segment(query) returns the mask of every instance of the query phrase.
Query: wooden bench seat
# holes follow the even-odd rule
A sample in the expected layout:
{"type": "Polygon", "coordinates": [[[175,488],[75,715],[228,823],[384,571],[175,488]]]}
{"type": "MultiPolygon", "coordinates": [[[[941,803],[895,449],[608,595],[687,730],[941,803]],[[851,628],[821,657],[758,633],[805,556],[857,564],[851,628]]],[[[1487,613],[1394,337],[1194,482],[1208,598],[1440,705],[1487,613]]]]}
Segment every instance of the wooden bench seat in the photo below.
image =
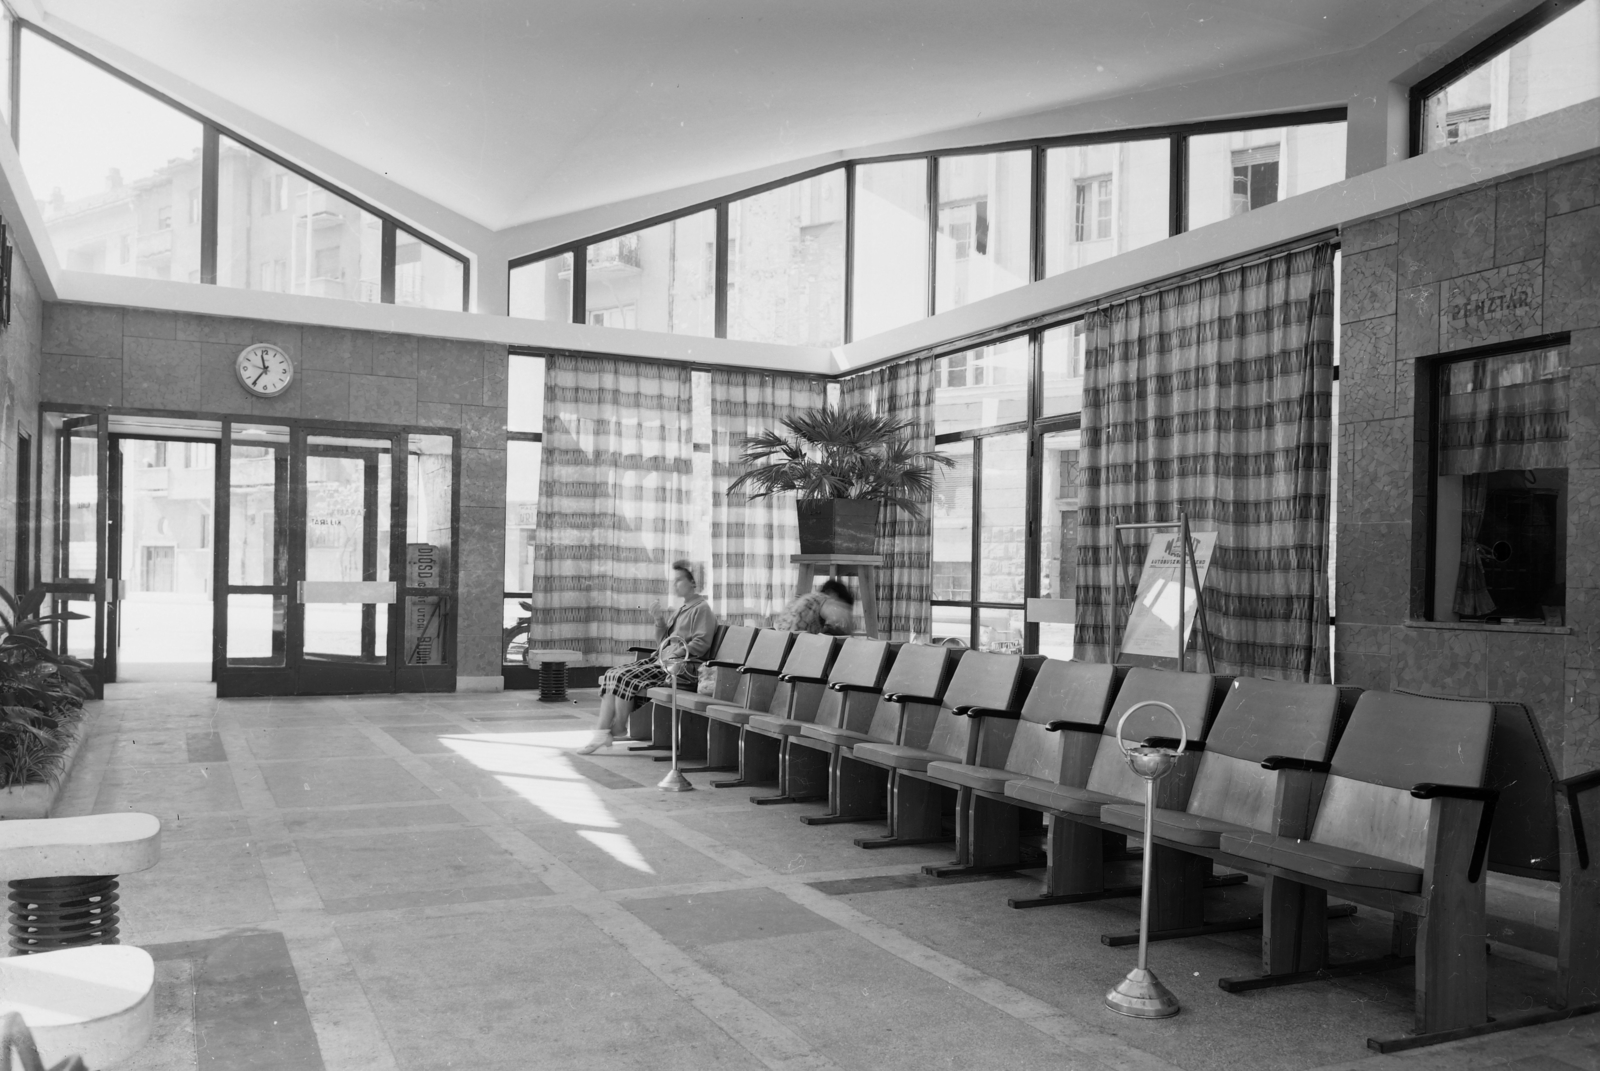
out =
{"type": "Polygon", "coordinates": [[[738,724],[710,718],[708,712],[712,706],[730,705],[765,710],[778,686],[777,679],[794,638],[794,633],[772,629],[758,630],[744,661],[734,670],[735,690],[731,700],[707,705],[699,714],[683,721],[680,727],[680,754],[704,756],[706,765],[693,769],[712,770],[735,770],[738,765],[738,724]]]}
{"type": "Polygon", "coordinates": [[[846,638],[833,661],[822,697],[808,720],[800,710],[787,710],[784,717],[765,715],[752,718],[746,726],[746,734],[767,735],[780,740],[778,796],[751,797],[754,803],[769,804],[828,799],[831,749],[823,740],[803,737],[803,731],[810,727],[837,728],[849,721],[853,708],[868,709],[876,702],[892,650],[889,642],[861,637],[846,638]]]}
{"type": "MultiPolygon", "coordinates": [[[[827,674],[839,646],[836,637],[803,633],[792,636],[787,653],[764,702],[741,705],[712,704],[704,711],[713,732],[727,735],[731,732],[736,740],[738,777],[712,783],[715,788],[777,782],[779,771],[779,740],[766,734],[744,732],[752,718],[772,714],[810,720],[823,696],[827,674]]],[[[740,672],[750,672],[748,662],[740,672]]]]}
{"type": "MultiPolygon", "coordinates": [[[[689,719],[700,717],[710,704],[733,702],[739,682],[738,668],[744,664],[758,630],[748,626],[719,626],[710,658],[702,664],[712,669],[713,691],[708,695],[694,690],[676,689],[676,701],[679,712],[679,758],[693,761],[704,758],[705,730],[703,724],[685,726],[689,719]]],[[[651,735],[649,744],[632,750],[670,750],[673,688],[663,686],[649,689],[647,695],[651,705],[651,735]]]]}

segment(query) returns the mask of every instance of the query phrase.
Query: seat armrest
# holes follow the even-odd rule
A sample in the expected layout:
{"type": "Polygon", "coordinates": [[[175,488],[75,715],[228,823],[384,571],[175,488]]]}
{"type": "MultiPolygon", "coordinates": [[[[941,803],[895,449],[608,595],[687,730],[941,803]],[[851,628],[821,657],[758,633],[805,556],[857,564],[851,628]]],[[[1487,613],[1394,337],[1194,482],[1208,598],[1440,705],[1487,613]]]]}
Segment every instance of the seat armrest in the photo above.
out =
{"type": "Polygon", "coordinates": [[[826,685],[829,681],[824,677],[799,675],[800,674],[780,674],[778,680],[789,683],[798,683],[805,684],[826,685]]]}
{"type": "Polygon", "coordinates": [[[1316,773],[1328,773],[1331,769],[1331,763],[1326,761],[1306,759],[1289,756],[1274,755],[1269,757],[1260,764],[1263,769],[1271,771],[1282,770],[1298,770],[1316,773]]]}
{"type": "MultiPolygon", "coordinates": [[[[1179,738],[1159,736],[1146,738],[1143,742],[1143,746],[1163,748],[1177,750],[1181,742],[1179,738]]],[[[1203,741],[1188,740],[1184,749],[1185,753],[1200,753],[1205,751],[1205,746],[1203,741]]]]}
{"type": "Polygon", "coordinates": [[[1575,848],[1580,870],[1589,868],[1589,856],[1579,797],[1581,793],[1600,786],[1600,769],[1557,781],[1556,785],[1564,791],[1567,797],[1575,848]]]}
{"type": "Polygon", "coordinates": [[[885,699],[891,702],[900,704],[909,703],[914,703],[937,706],[941,704],[941,700],[935,697],[922,696],[905,693],[892,693],[884,695],[885,699]]]}
{"type": "Polygon", "coordinates": [[[1045,725],[1046,730],[1051,732],[1066,731],[1071,731],[1101,735],[1104,727],[1087,723],[1083,723],[1064,720],[1054,720],[1045,725]]]}
{"type": "Polygon", "coordinates": [[[707,661],[703,664],[707,666],[718,668],[739,668],[744,663],[726,660],[716,659],[707,661]]]}
{"type": "Polygon", "coordinates": [[[872,694],[881,694],[881,688],[874,685],[862,685],[845,682],[832,682],[827,686],[832,690],[842,692],[856,692],[872,694]]]}
{"type": "Polygon", "coordinates": [[[959,716],[966,716],[976,718],[982,718],[989,717],[1016,720],[1021,718],[1021,710],[1015,711],[978,705],[964,705],[953,708],[953,713],[959,716]]]}
{"type": "Polygon", "coordinates": [[[1481,874],[1489,839],[1495,807],[1499,792],[1493,789],[1432,783],[1421,783],[1411,788],[1411,796],[1420,799],[1430,799],[1442,797],[1481,801],[1483,805],[1467,877],[1469,882],[1475,883],[1481,874]]]}
{"type": "Polygon", "coordinates": [[[659,648],[652,646],[635,645],[628,648],[629,652],[642,653],[656,653],[659,648]]]}
{"type": "Polygon", "coordinates": [[[763,675],[776,677],[780,675],[780,670],[760,668],[741,665],[738,669],[739,673],[744,674],[763,675]]]}

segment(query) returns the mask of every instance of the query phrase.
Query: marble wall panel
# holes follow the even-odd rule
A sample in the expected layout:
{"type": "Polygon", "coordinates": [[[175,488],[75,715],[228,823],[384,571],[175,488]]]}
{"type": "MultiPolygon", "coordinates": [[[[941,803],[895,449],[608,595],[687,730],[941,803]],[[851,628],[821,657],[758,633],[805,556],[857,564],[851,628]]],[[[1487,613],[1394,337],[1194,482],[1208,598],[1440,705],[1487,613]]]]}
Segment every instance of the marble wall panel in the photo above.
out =
{"type": "Polygon", "coordinates": [[[236,353],[240,348],[253,343],[271,343],[278,346],[298,364],[301,360],[302,328],[298,325],[259,320],[180,313],[176,318],[176,336],[179,341],[193,341],[231,345],[236,353]]]}
{"type": "Polygon", "coordinates": [[[1496,191],[1496,209],[1494,263],[1499,266],[1542,258],[1544,250],[1545,226],[1545,176],[1542,171],[1498,184],[1496,191]]]}
{"type": "Polygon", "coordinates": [[[250,414],[257,416],[271,418],[295,418],[301,416],[301,398],[304,392],[302,377],[298,376],[282,394],[268,398],[250,396],[248,401],[250,414]]]}
{"type": "Polygon", "coordinates": [[[414,336],[377,333],[372,336],[372,374],[404,378],[416,378],[418,373],[417,366],[418,339],[414,336]]]}
{"type": "Polygon", "coordinates": [[[1550,217],[1600,205],[1600,156],[1591,156],[1586,158],[1551,169],[1547,174],[1547,211],[1550,217]]]}
{"type": "Polygon", "coordinates": [[[1341,323],[1348,324],[1360,320],[1393,315],[1395,311],[1395,247],[1391,246],[1342,257],[1341,286],[1341,323]]]}
{"type": "Polygon", "coordinates": [[[1561,751],[1562,776],[1574,776],[1600,768],[1600,670],[1569,667],[1566,671],[1567,707],[1561,751]]]}
{"type": "Polygon", "coordinates": [[[1556,331],[1600,327],[1600,205],[1549,219],[1546,264],[1545,330],[1556,331]]]}
{"type": "Polygon", "coordinates": [[[1413,502],[1413,457],[1414,447],[1413,422],[1408,418],[1394,418],[1352,426],[1347,429],[1351,443],[1350,466],[1352,477],[1352,496],[1345,509],[1341,510],[1341,519],[1359,523],[1410,522],[1413,502]]]}
{"type": "Polygon", "coordinates": [[[1337,619],[1352,624],[1395,624],[1404,619],[1409,611],[1410,587],[1411,527],[1409,523],[1358,523],[1341,520],[1338,530],[1336,593],[1337,619]]]}
{"type": "Polygon", "coordinates": [[[461,471],[462,485],[460,499],[463,506],[492,507],[504,508],[506,483],[506,454],[503,448],[492,450],[463,448],[461,471]]]}
{"type": "Polygon", "coordinates": [[[1434,283],[1400,291],[1397,297],[1396,320],[1396,357],[1402,360],[1439,353],[1440,284],[1434,283]]]}
{"type": "Polygon", "coordinates": [[[1572,331],[1569,347],[1569,363],[1572,368],[1600,365],[1600,327],[1572,331]]]}
{"type": "Polygon", "coordinates": [[[1441,309],[1440,346],[1442,352],[1532,336],[1540,333],[1544,300],[1544,276],[1541,261],[1530,261],[1452,279],[1445,284],[1441,309]]]}
{"type": "Polygon", "coordinates": [[[124,309],[123,331],[125,335],[149,338],[177,340],[177,313],[168,311],[136,309],[124,309]]]}
{"type": "Polygon", "coordinates": [[[458,622],[458,674],[465,676],[491,676],[499,674],[502,603],[505,511],[502,501],[497,507],[462,507],[459,534],[460,543],[457,559],[462,565],[458,583],[462,598],[458,622]]]}
{"type": "Polygon", "coordinates": [[[469,406],[460,406],[461,416],[462,442],[464,447],[489,449],[503,448],[506,430],[507,410],[503,407],[469,406]]]}
{"type": "Polygon", "coordinates": [[[116,406],[122,404],[122,379],[123,363],[120,359],[74,355],[44,354],[41,359],[39,399],[46,402],[68,401],[75,404],[116,406]]]}
{"type": "Polygon", "coordinates": [[[211,412],[248,412],[248,394],[238,382],[233,365],[237,352],[231,344],[159,340],[127,337],[123,347],[123,404],[129,407],[211,412]]]}
{"type": "Polygon", "coordinates": [[[1395,321],[1392,316],[1353,322],[1341,330],[1340,365],[1340,421],[1350,423],[1387,418],[1394,415],[1395,344],[1395,321]]]}
{"type": "Polygon", "coordinates": [[[1565,593],[1565,623],[1571,631],[1566,643],[1565,664],[1570,667],[1600,670],[1600,589],[1569,584],[1565,593]]]}
{"type": "Polygon", "coordinates": [[[51,302],[44,305],[41,350],[45,353],[113,358],[120,357],[123,332],[123,309],[51,302]]]}
{"type": "Polygon", "coordinates": [[[1571,367],[1569,377],[1567,461],[1569,468],[1600,468],[1600,365],[1587,364],[1571,367]]]}
{"type": "Polygon", "coordinates": [[[357,374],[350,376],[349,399],[350,419],[363,422],[410,425],[417,422],[416,403],[417,380],[413,379],[357,374]]]}
{"type": "Polygon", "coordinates": [[[1340,684],[1372,689],[1391,690],[1394,636],[1398,629],[1388,626],[1348,624],[1341,621],[1336,627],[1334,671],[1334,681],[1340,684]]]}
{"type": "Polygon", "coordinates": [[[1507,698],[1525,703],[1537,717],[1552,753],[1559,753],[1563,732],[1565,697],[1565,658],[1567,637],[1559,634],[1485,632],[1485,696],[1489,698],[1507,698]]]}
{"type": "MultiPolygon", "coordinates": [[[[469,405],[482,405],[485,392],[483,344],[439,339],[418,339],[418,401],[445,402],[469,405]]],[[[502,349],[501,360],[505,359],[502,349]]]]}
{"type": "Polygon", "coordinates": [[[1566,573],[1567,587],[1579,586],[1600,589],[1600,469],[1568,467],[1568,540],[1566,573]]]}
{"type": "Polygon", "coordinates": [[[334,420],[350,420],[350,374],[309,368],[299,376],[302,388],[301,403],[301,417],[334,420]]]}
{"type": "Polygon", "coordinates": [[[1347,256],[1373,249],[1398,244],[1399,214],[1392,214],[1349,225],[1341,230],[1340,241],[1343,254],[1347,256]]]}
{"type": "Polygon", "coordinates": [[[1407,288],[1485,270],[1494,265],[1495,189],[1487,187],[1408,209],[1400,216],[1398,250],[1398,286],[1407,288]]]}
{"type": "Polygon", "coordinates": [[[508,404],[507,384],[508,362],[504,347],[484,346],[483,350],[484,360],[484,389],[483,404],[489,407],[506,408],[508,404]]]}
{"type": "Polygon", "coordinates": [[[460,427],[461,417],[461,406],[451,403],[416,402],[416,423],[425,427],[444,428],[460,427]]]}
{"type": "Polygon", "coordinates": [[[354,374],[370,374],[372,370],[372,357],[373,345],[371,333],[321,326],[307,326],[302,329],[303,367],[354,374]]]}
{"type": "Polygon", "coordinates": [[[1397,633],[1394,656],[1393,681],[1397,689],[1463,696],[1486,696],[1487,674],[1485,662],[1486,635],[1483,631],[1422,628],[1400,628],[1397,633]]]}

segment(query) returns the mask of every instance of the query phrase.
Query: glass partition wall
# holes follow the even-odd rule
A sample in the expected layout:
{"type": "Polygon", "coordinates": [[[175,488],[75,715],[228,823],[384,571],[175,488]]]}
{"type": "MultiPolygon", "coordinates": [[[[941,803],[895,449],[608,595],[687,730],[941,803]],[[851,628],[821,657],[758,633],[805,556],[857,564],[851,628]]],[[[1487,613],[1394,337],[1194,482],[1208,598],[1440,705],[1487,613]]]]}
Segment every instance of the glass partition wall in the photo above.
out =
{"type": "Polygon", "coordinates": [[[455,435],[422,430],[343,426],[296,420],[269,423],[138,412],[46,413],[41,416],[38,571],[53,608],[77,615],[56,624],[50,639],[56,650],[79,657],[94,666],[97,687],[119,679],[119,652],[144,663],[162,657],[122,625],[125,615],[179,639],[204,629],[193,617],[210,611],[210,674],[221,696],[454,690],[454,556],[458,477],[455,435]]]}

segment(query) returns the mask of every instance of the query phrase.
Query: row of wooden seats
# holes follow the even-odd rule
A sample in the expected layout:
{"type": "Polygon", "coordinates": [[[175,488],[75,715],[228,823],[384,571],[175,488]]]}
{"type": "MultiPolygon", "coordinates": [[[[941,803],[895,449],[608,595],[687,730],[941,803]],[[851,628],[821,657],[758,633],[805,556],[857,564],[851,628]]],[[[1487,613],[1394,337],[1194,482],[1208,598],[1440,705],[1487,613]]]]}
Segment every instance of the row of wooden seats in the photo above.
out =
{"type": "MultiPolygon", "coordinates": [[[[1223,981],[1232,990],[1416,961],[1418,1032],[1471,1028],[1488,1020],[1484,866],[1559,878],[1563,884],[1559,1001],[1573,1006],[1600,1000],[1600,908],[1582,829],[1585,807],[1597,829],[1600,777],[1567,779],[1558,849],[1554,779],[1535,721],[1524,706],[1062,661],[913,645],[729,628],[718,638],[713,695],[678,694],[681,753],[740,774],[719,786],[777,783],[778,796],[753,797],[758,804],[827,798],[829,810],[808,823],[887,820],[888,836],[856,841],[872,848],[944,840],[952,817],[957,859],[934,873],[1016,869],[1029,864],[1023,838],[1044,819],[1047,868],[1041,893],[1012,906],[1075,902],[1138,891],[1105,883],[1106,865],[1124,834],[1143,832],[1143,783],[1128,767],[1114,736],[1122,712],[1156,700],[1183,719],[1190,750],[1158,787],[1151,928],[1164,937],[1262,925],[1262,977],[1223,981]],[[1393,955],[1353,968],[1327,963],[1327,922],[1329,895],[1391,912],[1396,920],[1393,955]],[[1207,924],[1202,916],[1203,887],[1256,875],[1263,887],[1263,916],[1243,923],[1207,924]],[[1215,878],[1215,864],[1236,873],[1215,878]]],[[[1131,741],[1170,737],[1176,728],[1164,711],[1146,705],[1131,716],[1124,733],[1131,741]]],[[[672,694],[653,691],[653,726],[662,726],[672,694]]]]}

